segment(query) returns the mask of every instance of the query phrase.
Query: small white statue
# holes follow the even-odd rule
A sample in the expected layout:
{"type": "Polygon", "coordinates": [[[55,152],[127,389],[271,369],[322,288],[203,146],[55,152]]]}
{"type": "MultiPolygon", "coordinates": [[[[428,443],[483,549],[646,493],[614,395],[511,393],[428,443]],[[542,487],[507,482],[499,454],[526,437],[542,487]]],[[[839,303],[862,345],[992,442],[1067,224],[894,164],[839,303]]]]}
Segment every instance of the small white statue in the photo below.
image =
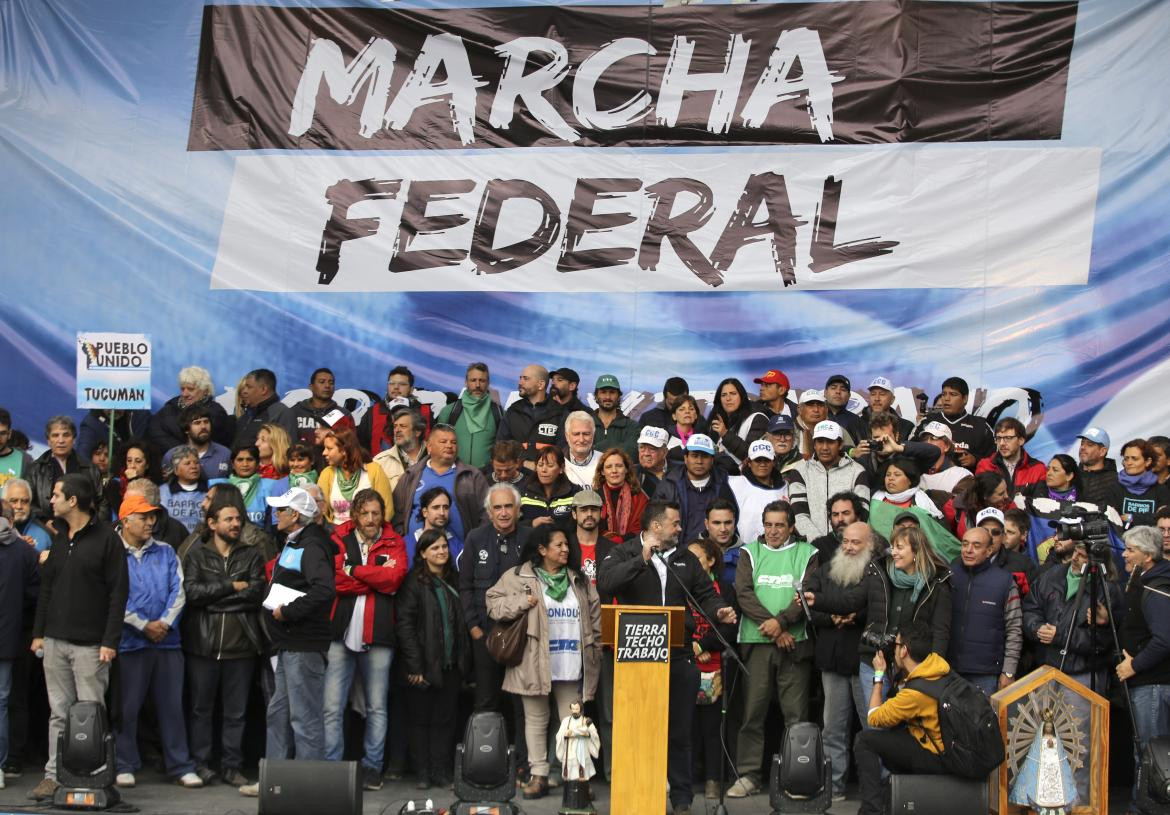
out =
{"type": "Polygon", "coordinates": [[[562,775],[565,782],[586,781],[596,774],[593,759],[599,757],[600,741],[598,732],[592,721],[583,715],[581,702],[575,701],[570,704],[570,715],[564,718],[556,735],[556,754],[562,765],[562,775]]]}

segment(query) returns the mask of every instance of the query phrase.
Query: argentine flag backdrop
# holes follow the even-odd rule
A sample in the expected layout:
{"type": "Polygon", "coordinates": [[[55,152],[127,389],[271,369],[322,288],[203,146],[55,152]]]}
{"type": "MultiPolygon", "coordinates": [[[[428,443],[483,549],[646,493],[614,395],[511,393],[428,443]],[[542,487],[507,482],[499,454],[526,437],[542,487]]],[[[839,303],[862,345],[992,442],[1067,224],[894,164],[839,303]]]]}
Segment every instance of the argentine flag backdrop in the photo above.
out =
{"type": "Polygon", "coordinates": [[[505,395],[526,363],[578,369],[585,392],[599,373],[617,374],[625,390],[654,394],[668,375],[683,375],[697,392],[780,367],[800,390],[845,371],[859,393],[878,374],[933,396],[946,375],[964,375],[983,414],[1023,416],[1042,458],[1069,447],[1084,425],[1102,423],[1116,440],[1170,430],[1170,154],[1169,150],[1170,4],[1153,0],[1057,2],[786,2],[661,4],[382,0],[202,4],[183,0],[0,0],[0,128],[4,405],[35,440],[46,417],[74,409],[76,334],[80,330],[150,334],[155,408],[175,393],[179,368],[204,365],[221,393],[252,367],[274,368],[282,391],[304,387],[314,367],[331,366],[339,387],[382,390],[389,367],[408,364],[422,388],[458,392],[467,362],[485,360],[505,395]]]}

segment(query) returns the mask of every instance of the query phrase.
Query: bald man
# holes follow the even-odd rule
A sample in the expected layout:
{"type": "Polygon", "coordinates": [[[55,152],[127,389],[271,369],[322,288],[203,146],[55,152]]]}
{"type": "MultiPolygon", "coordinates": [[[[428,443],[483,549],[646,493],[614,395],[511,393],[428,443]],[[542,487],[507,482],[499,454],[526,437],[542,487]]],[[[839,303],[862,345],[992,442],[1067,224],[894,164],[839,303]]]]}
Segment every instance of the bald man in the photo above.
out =
{"type": "Polygon", "coordinates": [[[952,562],[952,627],[947,659],[952,669],[989,695],[1013,683],[1022,647],[1022,611],[1019,591],[1011,573],[992,564],[992,536],[984,526],[967,529],[962,539],[960,556],[952,562]]]}
{"type": "Polygon", "coordinates": [[[532,470],[539,450],[544,447],[564,444],[563,420],[565,415],[563,406],[554,400],[549,399],[547,393],[549,374],[545,367],[534,364],[524,368],[519,376],[517,389],[520,397],[508,407],[497,430],[497,441],[516,440],[524,449],[525,466],[532,470]]]}

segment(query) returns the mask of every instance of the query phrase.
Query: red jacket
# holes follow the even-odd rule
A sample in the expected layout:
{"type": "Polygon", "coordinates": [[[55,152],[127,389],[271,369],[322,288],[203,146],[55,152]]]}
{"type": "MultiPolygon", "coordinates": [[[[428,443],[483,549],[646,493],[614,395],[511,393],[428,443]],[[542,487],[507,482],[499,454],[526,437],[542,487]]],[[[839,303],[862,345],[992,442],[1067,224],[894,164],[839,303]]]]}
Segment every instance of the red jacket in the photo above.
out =
{"type": "Polygon", "coordinates": [[[363,564],[354,524],[351,520],[339,526],[334,531],[332,538],[339,551],[335,558],[335,586],[336,594],[332,615],[332,634],[335,641],[343,640],[360,596],[366,597],[363,621],[362,640],[364,644],[393,647],[396,621],[394,598],[408,571],[406,548],[403,541],[388,523],[383,524],[381,537],[371,545],[363,564]]]}
{"type": "Polygon", "coordinates": [[[978,461],[975,471],[976,475],[987,472],[999,472],[1008,483],[1009,493],[1012,496],[1026,487],[1036,483],[1045,481],[1046,477],[1047,465],[1043,462],[1031,458],[1025,450],[1021,450],[1020,459],[1014,472],[1014,477],[1009,477],[1008,470],[1001,455],[997,453],[982,459],[978,461]]]}

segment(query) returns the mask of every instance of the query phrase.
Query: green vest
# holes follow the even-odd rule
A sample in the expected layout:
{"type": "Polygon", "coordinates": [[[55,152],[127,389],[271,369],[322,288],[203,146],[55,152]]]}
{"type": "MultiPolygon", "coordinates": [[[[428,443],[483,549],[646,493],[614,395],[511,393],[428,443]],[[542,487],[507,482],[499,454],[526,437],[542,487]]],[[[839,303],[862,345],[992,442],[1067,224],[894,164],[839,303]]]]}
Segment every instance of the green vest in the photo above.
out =
{"type": "MultiPolygon", "coordinates": [[[[777,549],[770,548],[761,540],[743,545],[740,557],[749,557],[751,565],[755,595],[762,605],[774,616],[793,604],[796,584],[802,579],[808,564],[817,551],[812,544],[802,541],[796,541],[777,549]]],[[[760,634],[756,623],[743,614],[740,618],[739,643],[771,643],[770,639],[760,634]]],[[[807,639],[806,620],[802,618],[799,622],[789,627],[788,632],[799,642],[807,639]]]]}

